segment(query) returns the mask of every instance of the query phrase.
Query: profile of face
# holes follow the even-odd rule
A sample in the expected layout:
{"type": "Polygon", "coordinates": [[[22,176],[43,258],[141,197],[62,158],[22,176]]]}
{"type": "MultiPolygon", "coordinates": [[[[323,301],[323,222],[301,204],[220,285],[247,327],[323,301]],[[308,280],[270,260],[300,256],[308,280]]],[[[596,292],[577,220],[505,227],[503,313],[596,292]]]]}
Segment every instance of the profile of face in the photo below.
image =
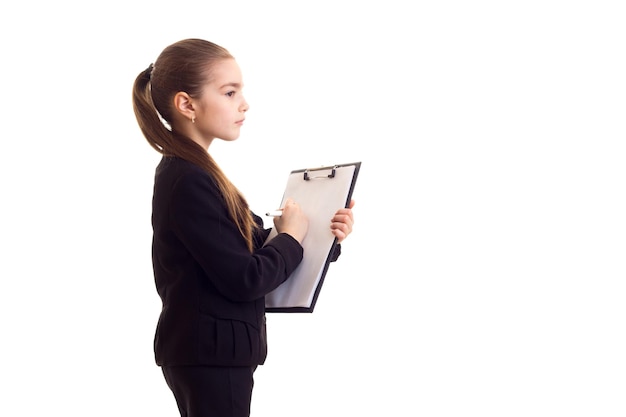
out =
{"type": "Polygon", "coordinates": [[[236,61],[232,57],[215,62],[211,68],[209,81],[203,88],[201,96],[197,98],[190,98],[189,106],[185,111],[190,111],[193,118],[192,126],[186,125],[192,130],[188,133],[195,141],[200,142],[207,147],[214,138],[232,141],[238,138],[249,106],[244,97],[242,73],[236,61]]]}

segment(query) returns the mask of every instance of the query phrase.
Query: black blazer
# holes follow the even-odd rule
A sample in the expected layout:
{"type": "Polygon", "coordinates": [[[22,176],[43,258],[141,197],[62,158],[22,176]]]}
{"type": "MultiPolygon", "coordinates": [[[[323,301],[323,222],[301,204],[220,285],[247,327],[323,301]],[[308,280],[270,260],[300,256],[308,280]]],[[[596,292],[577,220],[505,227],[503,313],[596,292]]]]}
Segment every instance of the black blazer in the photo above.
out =
{"type": "Polygon", "coordinates": [[[302,260],[303,250],[299,242],[287,234],[280,233],[266,245],[262,246],[270,230],[262,228],[262,218],[253,215],[261,227],[255,237],[255,251],[250,253],[243,238],[229,217],[219,192],[211,177],[196,165],[175,157],[164,157],[156,169],[154,188],[152,221],[153,229],[153,265],[156,288],[162,302],[162,311],[159,318],[154,341],[155,358],[158,365],[200,365],[251,366],[264,363],[267,353],[265,322],[265,296],[286,280],[302,260]]]}

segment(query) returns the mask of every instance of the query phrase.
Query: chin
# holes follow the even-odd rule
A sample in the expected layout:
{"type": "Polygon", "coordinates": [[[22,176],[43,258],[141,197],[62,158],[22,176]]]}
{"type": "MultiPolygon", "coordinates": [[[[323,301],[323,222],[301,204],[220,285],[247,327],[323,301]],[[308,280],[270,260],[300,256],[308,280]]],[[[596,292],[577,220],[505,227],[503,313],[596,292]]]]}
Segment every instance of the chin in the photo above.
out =
{"type": "Polygon", "coordinates": [[[234,141],[238,139],[239,137],[239,135],[231,135],[229,136],[224,136],[219,139],[221,139],[225,141],[234,141]]]}

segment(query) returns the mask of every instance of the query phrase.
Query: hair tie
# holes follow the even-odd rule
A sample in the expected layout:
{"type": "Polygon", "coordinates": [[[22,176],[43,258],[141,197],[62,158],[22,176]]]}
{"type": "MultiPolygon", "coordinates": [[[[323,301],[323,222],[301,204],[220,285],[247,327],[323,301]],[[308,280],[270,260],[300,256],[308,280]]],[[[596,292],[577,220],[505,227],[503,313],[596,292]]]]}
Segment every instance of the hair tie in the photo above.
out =
{"type": "Polygon", "coordinates": [[[149,80],[151,79],[152,72],[154,67],[154,65],[152,62],[146,70],[145,73],[146,78],[149,80]]]}

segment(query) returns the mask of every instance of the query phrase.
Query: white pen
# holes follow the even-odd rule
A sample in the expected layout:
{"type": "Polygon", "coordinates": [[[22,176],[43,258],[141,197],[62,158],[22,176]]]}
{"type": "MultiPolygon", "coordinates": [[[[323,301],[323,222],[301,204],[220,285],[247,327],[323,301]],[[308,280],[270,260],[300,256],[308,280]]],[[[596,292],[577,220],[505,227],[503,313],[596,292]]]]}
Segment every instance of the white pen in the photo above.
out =
{"type": "Polygon", "coordinates": [[[266,216],[277,217],[283,216],[282,215],[282,210],[273,210],[275,211],[270,211],[266,213],[266,216]]]}

